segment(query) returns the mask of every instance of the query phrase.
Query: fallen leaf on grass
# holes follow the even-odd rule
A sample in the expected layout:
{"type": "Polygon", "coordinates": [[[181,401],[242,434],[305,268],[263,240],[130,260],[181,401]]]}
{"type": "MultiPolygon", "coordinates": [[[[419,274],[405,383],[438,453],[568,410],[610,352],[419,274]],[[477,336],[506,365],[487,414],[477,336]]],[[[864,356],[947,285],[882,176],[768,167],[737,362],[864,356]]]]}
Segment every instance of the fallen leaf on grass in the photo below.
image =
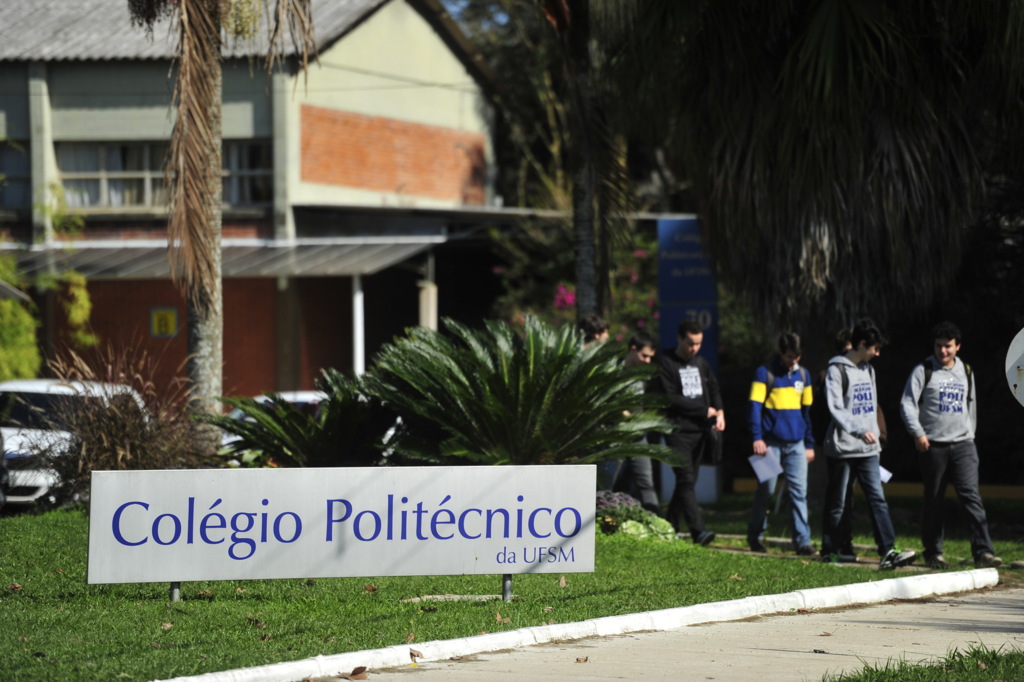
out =
{"type": "Polygon", "coordinates": [[[545,606],[543,609],[544,612],[551,612],[553,609],[553,607],[549,606],[545,606]]]}
{"type": "Polygon", "coordinates": [[[57,568],[57,573],[62,574],[63,574],[66,572],[62,569],[57,568]]]}
{"type": "Polygon", "coordinates": [[[270,633],[266,633],[260,637],[260,641],[264,642],[268,641],[272,638],[272,634],[270,633]]]}
{"type": "Polygon", "coordinates": [[[17,583],[13,583],[7,586],[7,590],[14,592],[15,592],[19,591],[23,589],[22,585],[17,583]]]}
{"type": "Polygon", "coordinates": [[[739,581],[743,581],[744,579],[738,574],[735,573],[730,576],[729,575],[729,579],[739,581]]]}
{"type": "Polygon", "coordinates": [[[409,653],[411,661],[411,666],[417,666],[416,658],[423,658],[423,654],[417,650],[409,648],[409,653]]]}
{"type": "Polygon", "coordinates": [[[567,584],[567,582],[564,576],[561,576],[558,583],[560,588],[565,588],[567,584]]]}
{"type": "Polygon", "coordinates": [[[496,622],[501,623],[510,623],[511,619],[508,617],[503,618],[500,613],[501,612],[497,612],[496,615],[496,622]]]}
{"type": "Polygon", "coordinates": [[[367,584],[369,585],[364,586],[364,592],[369,593],[377,592],[378,588],[377,586],[372,584],[367,584]]]}
{"type": "Polygon", "coordinates": [[[266,626],[266,622],[252,615],[248,615],[246,619],[247,623],[253,627],[257,629],[262,629],[266,626]]]}
{"type": "Polygon", "coordinates": [[[312,586],[316,585],[316,580],[312,579],[308,579],[310,580],[305,581],[304,585],[307,586],[312,586]]]}
{"type": "Polygon", "coordinates": [[[169,630],[174,627],[172,622],[165,622],[161,623],[160,628],[164,630],[169,630]]]}
{"type": "Polygon", "coordinates": [[[407,643],[411,643],[415,641],[416,637],[415,632],[411,632],[407,635],[406,639],[407,643]]]}
{"type": "Polygon", "coordinates": [[[586,663],[589,661],[589,657],[577,657],[576,659],[576,663],[586,663]]]}
{"type": "Polygon", "coordinates": [[[238,587],[240,588],[236,588],[236,593],[242,594],[247,592],[248,591],[244,588],[238,587]]]}
{"type": "Polygon", "coordinates": [[[988,668],[987,664],[981,661],[977,662],[979,668],[984,670],[988,668]]]}

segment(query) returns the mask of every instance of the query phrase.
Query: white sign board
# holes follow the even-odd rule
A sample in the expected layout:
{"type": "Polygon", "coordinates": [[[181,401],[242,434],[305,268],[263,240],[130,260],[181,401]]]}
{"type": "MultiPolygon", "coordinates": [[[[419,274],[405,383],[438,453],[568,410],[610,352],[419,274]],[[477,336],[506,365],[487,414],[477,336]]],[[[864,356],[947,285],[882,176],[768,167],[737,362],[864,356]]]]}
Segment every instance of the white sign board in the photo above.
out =
{"type": "Polygon", "coordinates": [[[1015,337],[1009,346],[1005,360],[1005,369],[1007,382],[1011,391],[1019,403],[1024,404],[1024,328],[1015,337]]]}
{"type": "Polygon", "coordinates": [[[593,572],[594,559],[596,467],[592,465],[561,466],[502,466],[134,471],[92,472],[88,573],[88,583],[173,582],[205,580],[375,576],[593,572]]]}

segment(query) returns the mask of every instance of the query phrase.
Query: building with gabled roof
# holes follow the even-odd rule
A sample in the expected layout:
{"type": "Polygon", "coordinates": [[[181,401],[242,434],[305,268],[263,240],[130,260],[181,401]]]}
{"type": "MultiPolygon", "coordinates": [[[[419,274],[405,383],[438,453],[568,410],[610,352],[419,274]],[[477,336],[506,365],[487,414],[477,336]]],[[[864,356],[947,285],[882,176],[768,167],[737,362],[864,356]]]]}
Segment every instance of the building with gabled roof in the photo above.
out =
{"type": "MultiPolygon", "coordinates": [[[[320,60],[300,76],[292,52],[271,77],[262,68],[266,37],[225,44],[223,70],[223,163],[224,391],[234,395],[310,387],[323,366],[361,372],[369,351],[410,325],[437,320],[436,261],[455,235],[517,212],[493,209],[490,75],[438,0],[317,0],[312,7],[320,60]]],[[[167,381],[186,354],[186,307],[169,278],[163,161],[173,122],[171,69],[175,37],[168,21],[157,24],[151,34],[131,24],[125,0],[6,0],[0,4],[0,150],[0,231],[8,236],[0,248],[16,254],[22,271],[31,277],[73,269],[88,277],[94,330],[104,343],[135,345],[162,359],[167,381]],[[54,210],[62,196],[67,209],[85,219],[82,231],[70,235],[54,229],[54,210]]],[[[61,348],[65,330],[47,295],[39,294],[50,351],[61,348]]],[[[480,258],[458,266],[481,268],[480,258]]]]}

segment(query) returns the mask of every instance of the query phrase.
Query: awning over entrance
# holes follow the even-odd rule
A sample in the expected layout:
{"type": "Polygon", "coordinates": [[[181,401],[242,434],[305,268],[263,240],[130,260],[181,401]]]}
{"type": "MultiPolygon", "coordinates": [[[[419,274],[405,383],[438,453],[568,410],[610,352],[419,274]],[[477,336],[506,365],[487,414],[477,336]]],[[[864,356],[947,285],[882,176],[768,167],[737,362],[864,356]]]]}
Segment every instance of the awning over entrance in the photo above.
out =
{"type": "MultiPolygon", "coordinates": [[[[511,224],[524,219],[556,219],[565,217],[561,212],[511,208],[453,208],[293,206],[297,239],[223,238],[222,243],[222,276],[226,278],[346,276],[371,275],[408,259],[432,247],[492,225],[511,224]]],[[[170,274],[166,239],[124,239],[63,240],[36,244],[0,243],[0,251],[16,252],[21,272],[30,278],[38,274],[73,269],[91,280],[132,279],[167,279],[170,274]]]]}
{"type": "MultiPolygon", "coordinates": [[[[331,237],[289,240],[239,239],[230,238],[222,240],[222,276],[226,278],[272,277],[349,276],[374,273],[401,262],[435,245],[447,241],[444,233],[431,236],[331,237]]],[[[22,273],[29,277],[50,271],[75,270],[91,280],[130,279],[166,279],[170,276],[167,240],[120,240],[83,240],[26,246],[1,245],[1,249],[16,251],[22,273]]]]}

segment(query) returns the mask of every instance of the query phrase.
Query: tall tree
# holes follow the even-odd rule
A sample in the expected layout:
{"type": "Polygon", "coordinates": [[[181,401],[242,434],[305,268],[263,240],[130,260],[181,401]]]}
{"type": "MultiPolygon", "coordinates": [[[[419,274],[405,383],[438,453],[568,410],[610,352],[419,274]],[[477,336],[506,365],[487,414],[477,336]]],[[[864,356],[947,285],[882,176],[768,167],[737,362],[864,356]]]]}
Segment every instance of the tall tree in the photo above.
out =
{"type": "MultiPolygon", "coordinates": [[[[132,21],[151,32],[156,21],[170,16],[177,24],[175,107],[176,113],[167,162],[169,206],[168,238],[173,277],[187,297],[189,308],[189,349],[188,372],[194,406],[204,412],[216,412],[222,392],[222,350],[223,322],[221,264],[221,221],[222,211],[221,156],[222,48],[226,26],[235,37],[253,37],[260,22],[264,5],[260,0],[127,0],[132,21]]],[[[304,69],[316,51],[312,22],[312,0],[275,0],[270,25],[266,63],[269,72],[286,50],[286,36],[300,57],[299,68],[304,69]]]]}
{"type": "Polygon", "coordinates": [[[704,232],[722,276],[746,294],[764,318],[782,325],[824,314],[836,321],[867,310],[881,317],[915,308],[922,311],[953,280],[966,230],[976,219],[986,187],[985,170],[988,155],[1008,132],[1024,123],[1024,5],[1018,2],[943,0],[888,1],[882,0],[721,0],[711,3],[644,0],[632,4],[632,22],[626,22],[631,69],[626,81],[637,86],[629,100],[658,97],[648,111],[647,125],[674,139],[699,200],[704,232]]]}
{"type": "MultiPolygon", "coordinates": [[[[633,236],[623,216],[629,206],[623,148],[608,119],[615,96],[605,76],[600,39],[590,30],[590,3],[573,0],[451,0],[446,3],[499,77],[497,104],[500,126],[507,132],[496,141],[503,192],[525,205],[571,211],[568,227],[550,221],[518,231],[528,250],[547,254],[546,275],[561,269],[568,260],[575,284],[572,307],[578,316],[607,312],[611,303],[610,279],[612,247],[625,247],[633,236]],[[566,229],[571,233],[568,242],[562,238],[566,229]]],[[[559,274],[550,286],[562,279],[559,274]]]]}

